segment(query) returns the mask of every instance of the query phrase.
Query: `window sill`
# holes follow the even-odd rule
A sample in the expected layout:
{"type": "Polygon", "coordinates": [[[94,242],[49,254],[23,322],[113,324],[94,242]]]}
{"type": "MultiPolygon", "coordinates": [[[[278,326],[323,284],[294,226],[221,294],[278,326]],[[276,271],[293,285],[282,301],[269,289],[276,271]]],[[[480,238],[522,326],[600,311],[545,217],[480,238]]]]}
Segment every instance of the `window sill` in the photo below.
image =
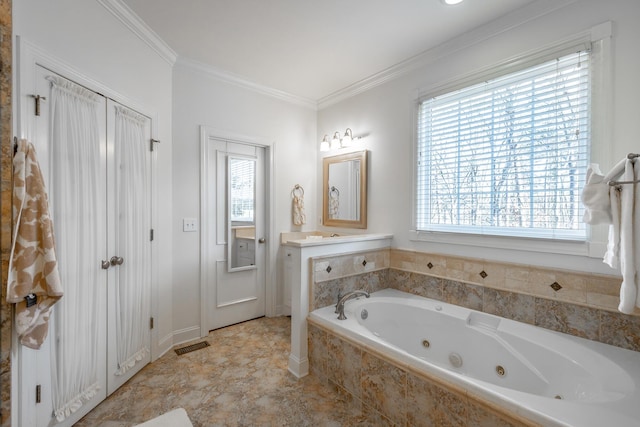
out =
{"type": "MultiPolygon", "coordinates": [[[[592,253],[600,251],[603,247],[600,245],[593,245],[586,241],[578,241],[547,239],[535,239],[531,238],[468,234],[464,233],[453,233],[430,231],[418,231],[412,230],[410,233],[410,240],[416,242],[424,242],[470,246],[488,248],[503,249],[515,251],[549,253],[593,257],[592,253]]],[[[602,256],[601,253],[595,257],[602,256]]]]}

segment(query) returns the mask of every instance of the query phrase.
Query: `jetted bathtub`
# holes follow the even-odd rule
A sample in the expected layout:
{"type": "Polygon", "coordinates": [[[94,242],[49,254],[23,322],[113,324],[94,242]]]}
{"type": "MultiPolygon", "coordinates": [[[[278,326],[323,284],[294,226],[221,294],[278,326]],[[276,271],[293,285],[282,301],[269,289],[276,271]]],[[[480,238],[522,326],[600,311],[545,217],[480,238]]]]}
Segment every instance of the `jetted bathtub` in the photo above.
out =
{"type": "Polygon", "coordinates": [[[345,303],[346,320],[338,320],[334,305],[316,310],[309,314],[313,321],[338,334],[383,353],[391,359],[464,389],[485,400],[546,426],[615,427],[640,426],[640,353],[584,339],[391,289],[371,293],[371,298],[360,297],[345,303]]]}

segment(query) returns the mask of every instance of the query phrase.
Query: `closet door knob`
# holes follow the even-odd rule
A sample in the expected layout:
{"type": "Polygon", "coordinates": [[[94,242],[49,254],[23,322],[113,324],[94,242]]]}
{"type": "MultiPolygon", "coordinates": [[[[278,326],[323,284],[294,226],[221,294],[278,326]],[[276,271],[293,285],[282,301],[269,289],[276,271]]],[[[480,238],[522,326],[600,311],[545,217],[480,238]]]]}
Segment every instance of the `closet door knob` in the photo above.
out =
{"type": "Polygon", "coordinates": [[[117,265],[122,265],[124,261],[122,257],[114,256],[110,259],[110,264],[114,266],[117,265]]]}
{"type": "Polygon", "coordinates": [[[101,268],[106,270],[107,269],[109,268],[111,264],[110,261],[104,260],[102,260],[101,263],[101,268]]]}

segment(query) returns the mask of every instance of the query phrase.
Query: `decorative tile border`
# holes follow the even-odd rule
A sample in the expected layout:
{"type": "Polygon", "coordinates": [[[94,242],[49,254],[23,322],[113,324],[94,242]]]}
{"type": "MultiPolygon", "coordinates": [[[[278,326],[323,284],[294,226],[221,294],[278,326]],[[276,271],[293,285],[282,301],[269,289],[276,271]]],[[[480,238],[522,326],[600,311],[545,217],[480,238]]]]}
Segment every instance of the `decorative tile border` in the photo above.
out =
{"type": "MultiPolygon", "coordinates": [[[[522,294],[617,312],[621,277],[583,273],[516,264],[505,263],[396,249],[391,249],[390,268],[416,273],[423,273],[432,276],[500,290],[504,290],[522,294]]],[[[635,315],[640,316],[640,309],[636,309],[635,315]]]]}
{"type": "Polygon", "coordinates": [[[484,287],[480,285],[440,278],[423,274],[398,270],[391,268],[388,275],[388,282],[389,287],[410,293],[519,321],[552,330],[609,344],[640,352],[640,317],[626,315],[601,309],[514,292],[484,287]]]}
{"type": "Polygon", "coordinates": [[[384,249],[376,251],[312,258],[312,280],[310,292],[310,310],[337,303],[338,296],[359,288],[372,292],[389,287],[561,332],[640,352],[640,310],[629,316],[617,312],[620,278],[616,277],[550,269],[394,249],[384,249]]]}
{"type": "Polygon", "coordinates": [[[310,311],[336,303],[339,295],[343,295],[353,290],[363,289],[369,292],[374,292],[388,287],[388,271],[390,260],[390,253],[389,248],[375,251],[356,252],[337,256],[327,256],[312,258],[311,263],[312,278],[310,291],[309,306],[310,311]]]}
{"type": "Polygon", "coordinates": [[[313,258],[313,282],[318,283],[369,272],[383,270],[389,268],[390,264],[390,249],[382,249],[373,251],[357,252],[335,256],[326,256],[313,258]]]}

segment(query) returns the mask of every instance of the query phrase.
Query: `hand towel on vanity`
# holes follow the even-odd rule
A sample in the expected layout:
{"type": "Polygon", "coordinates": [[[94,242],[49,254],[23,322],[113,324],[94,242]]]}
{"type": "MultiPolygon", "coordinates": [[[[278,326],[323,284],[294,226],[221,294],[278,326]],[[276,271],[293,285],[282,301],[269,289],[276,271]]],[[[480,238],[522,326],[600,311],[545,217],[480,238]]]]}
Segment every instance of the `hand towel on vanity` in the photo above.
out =
{"type": "Polygon", "coordinates": [[[18,337],[22,344],[33,349],[39,349],[48,334],[48,321],[52,307],[63,295],[57,263],[52,221],[49,212],[48,199],[41,171],[36,158],[35,150],[32,144],[25,140],[20,140],[13,160],[14,170],[13,203],[14,233],[9,264],[7,302],[16,304],[15,320],[18,337]]]}

